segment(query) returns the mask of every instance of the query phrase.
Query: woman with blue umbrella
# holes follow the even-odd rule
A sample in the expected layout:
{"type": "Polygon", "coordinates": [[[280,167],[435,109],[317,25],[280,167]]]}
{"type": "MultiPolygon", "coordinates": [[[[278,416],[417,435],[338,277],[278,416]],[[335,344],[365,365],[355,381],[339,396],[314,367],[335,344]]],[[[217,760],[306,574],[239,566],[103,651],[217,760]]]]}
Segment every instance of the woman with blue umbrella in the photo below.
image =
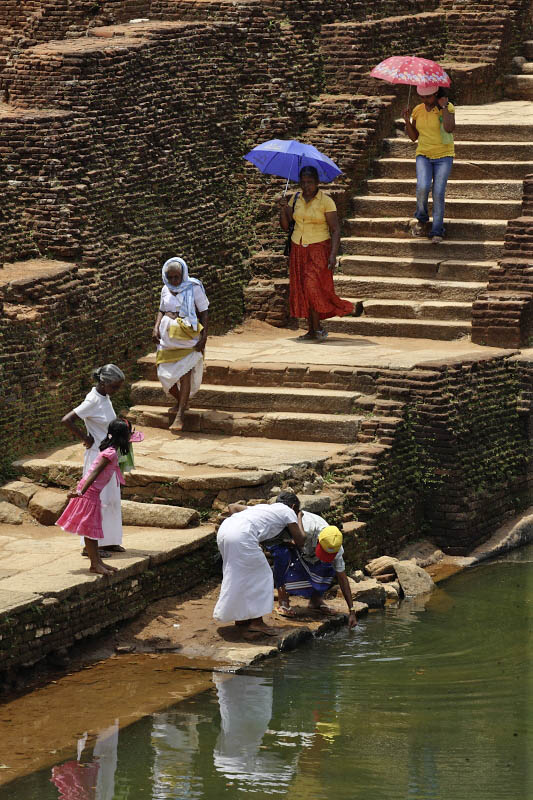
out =
{"type": "Polygon", "coordinates": [[[301,339],[322,341],[328,336],[322,325],[322,320],[335,316],[356,315],[363,313],[362,303],[353,304],[338,297],[334,290],[333,275],[340,243],[340,230],[336,206],[332,198],[319,189],[319,181],[330,181],[342,173],[335,163],[312,146],[293,141],[273,140],[255,148],[245,157],[265,173],[279,175],[292,180],[299,180],[300,188],[291,198],[285,195],[278,201],[280,208],[280,223],[283,230],[290,233],[288,244],[290,252],[289,268],[290,284],[290,315],[295,318],[307,318],[309,331],[301,339]]]}

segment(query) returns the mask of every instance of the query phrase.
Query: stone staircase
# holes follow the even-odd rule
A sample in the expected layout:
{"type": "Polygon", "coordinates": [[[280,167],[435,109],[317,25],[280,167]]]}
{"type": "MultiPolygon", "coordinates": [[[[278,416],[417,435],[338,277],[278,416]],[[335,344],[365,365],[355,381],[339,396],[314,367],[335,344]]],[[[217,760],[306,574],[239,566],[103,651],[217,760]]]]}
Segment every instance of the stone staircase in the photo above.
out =
{"type": "Polygon", "coordinates": [[[520,215],[524,176],[533,170],[533,131],[530,125],[513,124],[513,115],[519,114],[513,103],[501,103],[499,116],[490,105],[485,119],[479,107],[464,107],[457,110],[456,158],[447,191],[446,214],[447,239],[439,245],[411,237],[409,227],[413,212],[416,185],[413,145],[401,131],[402,123],[398,122],[396,136],[385,140],[383,154],[373,165],[373,177],[367,181],[362,194],[354,198],[354,217],[345,220],[340,269],[335,279],[337,292],[346,299],[364,299],[365,315],[359,318],[347,317],[327,320],[329,331],[368,336],[393,336],[448,340],[470,335],[472,302],[485,289],[489,271],[502,255],[507,220],[520,215]]]}
{"type": "MultiPolygon", "coordinates": [[[[235,370],[223,369],[207,363],[202,387],[192,400],[186,417],[185,430],[189,432],[306,442],[350,444],[355,441],[362,421],[374,408],[375,398],[361,390],[302,384],[295,373],[281,365],[257,370],[246,364],[235,370]]],[[[130,410],[131,418],[139,425],[167,429],[170,419],[168,398],[157,379],[154,353],[139,361],[143,372],[142,379],[132,385],[131,395],[133,406],[130,410]]],[[[315,367],[318,383],[320,367],[315,367]]]]}
{"type": "Polygon", "coordinates": [[[517,74],[511,74],[506,76],[505,81],[505,91],[506,97],[516,100],[533,100],[533,40],[524,42],[524,55],[515,58],[513,61],[517,74]]]}

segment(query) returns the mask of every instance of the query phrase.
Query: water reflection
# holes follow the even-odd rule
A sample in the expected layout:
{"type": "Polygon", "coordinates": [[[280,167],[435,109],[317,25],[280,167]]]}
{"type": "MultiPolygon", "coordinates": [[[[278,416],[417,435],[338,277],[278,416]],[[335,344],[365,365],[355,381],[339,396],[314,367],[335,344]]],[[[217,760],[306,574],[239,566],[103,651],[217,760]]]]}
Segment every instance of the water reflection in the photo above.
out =
{"type": "MultiPolygon", "coordinates": [[[[65,764],[30,774],[0,789],[0,800],[225,800],[287,798],[291,800],[498,800],[525,800],[533,795],[529,770],[526,707],[530,661],[528,627],[531,614],[529,564],[512,562],[483,566],[471,573],[455,576],[441,593],[435,593],[427,603],[406,602],[399,608],[368,615],[352,635],[344,631],[326,641],[313,641],[298,651],[261,664],[258,675],[231,676],[202,672],[210,688],[171,707],[167,702],[147,708],[148,688],[176,697],[183,688],[183,674],[156,659],[149,684],[129,684],[131,707],[120,711],[122,728],[117,742],[117,723],[109,727],[110,713],[119,717],[117,699],[106,699],[106,715],[91,727],[87,717],[76,715],[82,703],[72,695],[72,707],[47,704],[47,709],[69,708],[69,734],[62,737],[68,745],[55,758],[65,764]],[[89,729],[88,737],[72,733],[89,729]]],[[[30,715],[13,751],[34,745],[45,701],[30,715]]],[[[86,673],[87,689],[93,696],[96,672],[86,673]]],[[[48,747],[57,747],[46,728],[48,747]]]]}
{"type": "Polygon", "coordinates": [[[92,752],[92,761],[86,762],[83,757],[88,738],[87,732],[77,741],[77,760],[69,761],[52,768],[51,782],[57,787],[59,793],[58,800],[112,800],[115,796],[115,774],[117,766],[117,754],[119,731],[119,721],[115,720],[114,724],[101,732],[97,737],[92,752]]]}

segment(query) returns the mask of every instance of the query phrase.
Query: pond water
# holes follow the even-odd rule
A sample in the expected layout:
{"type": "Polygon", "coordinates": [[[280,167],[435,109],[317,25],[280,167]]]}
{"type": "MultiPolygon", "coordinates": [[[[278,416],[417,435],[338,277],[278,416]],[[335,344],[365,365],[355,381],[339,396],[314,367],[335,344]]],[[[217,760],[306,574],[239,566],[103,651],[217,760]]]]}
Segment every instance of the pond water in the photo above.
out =
{"type": "MultiPolygon", "coordinates": [[[[146,715],[129,726],[127,718],[113,719],[112,700],[107,699],[110,723],[87,737],[82,729],[66,744],[71,754],[55,764],[1,786],[0,800],[190,800],[289,798],[296,800],[529,800],[533,797],[528,720],[530,681],[531,566],[533,551],[531,546],[451,578],[425,602],[413,601],[366,616],[352,634],[345,630],[234,677],[213,673],[210,688],[177,704],[146,715]]],[[[45,712],[53,718],[69,713],[69,709],[50,706],[45,712]]],[[[132,693],[131,704],[138,708],[143,699],[132,693]]],[[[31,739],[20,745],[31,749],[31,739]]]]}

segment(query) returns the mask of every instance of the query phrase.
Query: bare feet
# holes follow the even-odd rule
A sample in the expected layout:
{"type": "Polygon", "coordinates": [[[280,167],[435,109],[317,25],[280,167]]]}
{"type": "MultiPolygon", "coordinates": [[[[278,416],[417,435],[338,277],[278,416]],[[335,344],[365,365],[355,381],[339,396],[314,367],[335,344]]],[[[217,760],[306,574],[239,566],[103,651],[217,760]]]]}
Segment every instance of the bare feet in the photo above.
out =
{"type": "Polygon", "coordinates": [[[318,611],[326,615],[336,615],[338,612],[330,608],[323,600],[319,602],[310,602],[308,606],[310,610],[318,611]]]}
{"type": "Polygon", "coordinates": [[[113,574],[114,568],[109,568],[102,563],[98,563],[90,566],[90,570],[92,573],[104,575],[109,575],[113,574]]]}
{"type": "Polygon", "coordinates": [[[184,415],[177,413],[172,424],[170,425],[169,430],[173,433],[178,433],[182,432],[184,425],[184,415]]]}

